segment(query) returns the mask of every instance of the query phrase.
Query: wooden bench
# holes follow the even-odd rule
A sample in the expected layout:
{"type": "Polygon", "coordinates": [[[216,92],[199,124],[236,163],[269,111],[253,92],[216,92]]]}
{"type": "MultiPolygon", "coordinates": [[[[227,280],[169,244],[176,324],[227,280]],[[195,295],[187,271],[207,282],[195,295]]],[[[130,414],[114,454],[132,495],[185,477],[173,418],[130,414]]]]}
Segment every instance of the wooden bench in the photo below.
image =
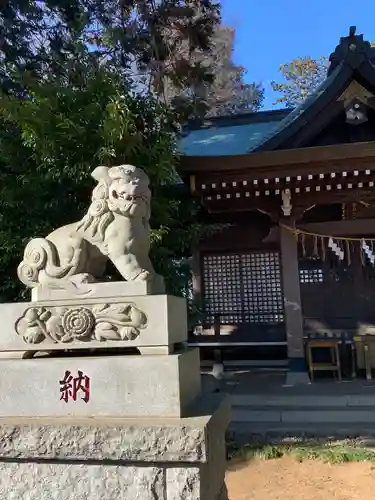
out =
{"type": "Polygon", "coordinates": [[[363,355],[366,374],[366,380],[372,380],[372,370],[374,367],[372,362],[372,358],[370,350],[373,345],[374,347],[375,339],[375,335],[363,335],[354,336],[353,340],[356,347],[357,355],[363,355]]]}
{"type": "Polygon", "coordinates": [[[308,369],[310,376],[311,381],[315,380],[314,379],[314,371],[332,371],[337,374],[338,380],[342,380],[341,369],[340,357],[339,348],[340,340],[336,339],[322,339],[320,340],[308,340],[306,344],[308,369]],[[330,350],[331,358],[331,363],[315,363],[313,360],[313,350],[318,348],[324,348],[330,350]]]}

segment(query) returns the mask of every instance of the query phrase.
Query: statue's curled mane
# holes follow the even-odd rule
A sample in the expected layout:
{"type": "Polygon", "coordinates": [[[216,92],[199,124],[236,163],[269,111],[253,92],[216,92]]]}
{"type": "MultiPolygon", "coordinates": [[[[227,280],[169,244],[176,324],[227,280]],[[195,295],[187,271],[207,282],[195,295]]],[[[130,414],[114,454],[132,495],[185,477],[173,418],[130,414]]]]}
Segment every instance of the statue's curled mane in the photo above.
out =
{"type": "Polygon", "coordinates": [[[92,196],[92,202],[85,216],[78,223],[76,229],[90,234],[91,238],[103,242],[105,238],[105,231],[114,219],[113,213],[110,209],[108,197],[108,193],[109,189],[107,184],[102,181],[94,188],[92,196]]]}

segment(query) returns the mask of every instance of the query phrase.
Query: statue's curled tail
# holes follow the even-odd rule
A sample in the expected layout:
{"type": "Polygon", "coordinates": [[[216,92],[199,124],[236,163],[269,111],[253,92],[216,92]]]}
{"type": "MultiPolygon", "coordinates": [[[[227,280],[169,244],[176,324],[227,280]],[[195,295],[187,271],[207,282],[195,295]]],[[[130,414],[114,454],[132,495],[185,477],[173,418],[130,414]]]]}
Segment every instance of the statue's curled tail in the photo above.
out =
{"type": "Polygon", "coordinates": [[[42,238],[35,238],[28,243],[25,249],[22,262],[18,265],[17,273],[20,280],[27,286],[31,288],[38,286],[43,280],[43,276],[51,280],[65,278],[69,276],[75,272],[77,265],[75,255],[70,263],[65,266],[60,266],[58,252],[56,246],[49,240],[42,238]]]}

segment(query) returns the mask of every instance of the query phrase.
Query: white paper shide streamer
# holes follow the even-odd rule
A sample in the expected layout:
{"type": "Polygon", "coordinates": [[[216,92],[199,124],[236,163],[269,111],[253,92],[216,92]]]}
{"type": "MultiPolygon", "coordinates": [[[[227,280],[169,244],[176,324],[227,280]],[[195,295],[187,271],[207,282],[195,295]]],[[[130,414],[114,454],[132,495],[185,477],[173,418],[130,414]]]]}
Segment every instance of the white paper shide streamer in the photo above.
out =
{"type": "Polygon", "coordinates": [[[340,261],[344,260],[345,257],[345,253],[344,252],[336,242],[330,237],[328,242],[328,246],[332,251],[339,259],[340,261]]]}
{"type": "Polygon", "coordinates": [[[369,246],[364,239],[361,242],[362,251],[363,251],[365,255],[372,265],[374,265],[375,263],[375,256],[372,250],[369,246]]]}

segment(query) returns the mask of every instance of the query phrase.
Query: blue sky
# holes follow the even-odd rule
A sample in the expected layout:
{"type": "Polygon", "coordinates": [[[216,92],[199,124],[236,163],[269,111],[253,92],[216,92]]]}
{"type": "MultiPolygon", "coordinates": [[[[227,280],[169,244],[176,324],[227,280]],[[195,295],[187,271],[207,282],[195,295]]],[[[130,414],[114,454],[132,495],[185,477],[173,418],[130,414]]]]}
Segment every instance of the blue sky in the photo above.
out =
{"type": "Polygon", "coordinates": [[[366,40],[375,41],[375,0],[358,0],[354,2],[347,0],[318,0],[303,2],[295,0],[221,0],[223,24],[233,26],[236,31],[234,61],[249,70],[245,80],[262,82],[266,89],[265,109],[275,108],[272,104],[276,97],[270,87],[270,81],[275,80],[280,81],[279,66],[295,57],[304,56],[318,57],[322,55],[328,56],[335,48],[341,36],[347,36],[351,25],[357,26],[357,34],[363,33],[366,40]]]}

